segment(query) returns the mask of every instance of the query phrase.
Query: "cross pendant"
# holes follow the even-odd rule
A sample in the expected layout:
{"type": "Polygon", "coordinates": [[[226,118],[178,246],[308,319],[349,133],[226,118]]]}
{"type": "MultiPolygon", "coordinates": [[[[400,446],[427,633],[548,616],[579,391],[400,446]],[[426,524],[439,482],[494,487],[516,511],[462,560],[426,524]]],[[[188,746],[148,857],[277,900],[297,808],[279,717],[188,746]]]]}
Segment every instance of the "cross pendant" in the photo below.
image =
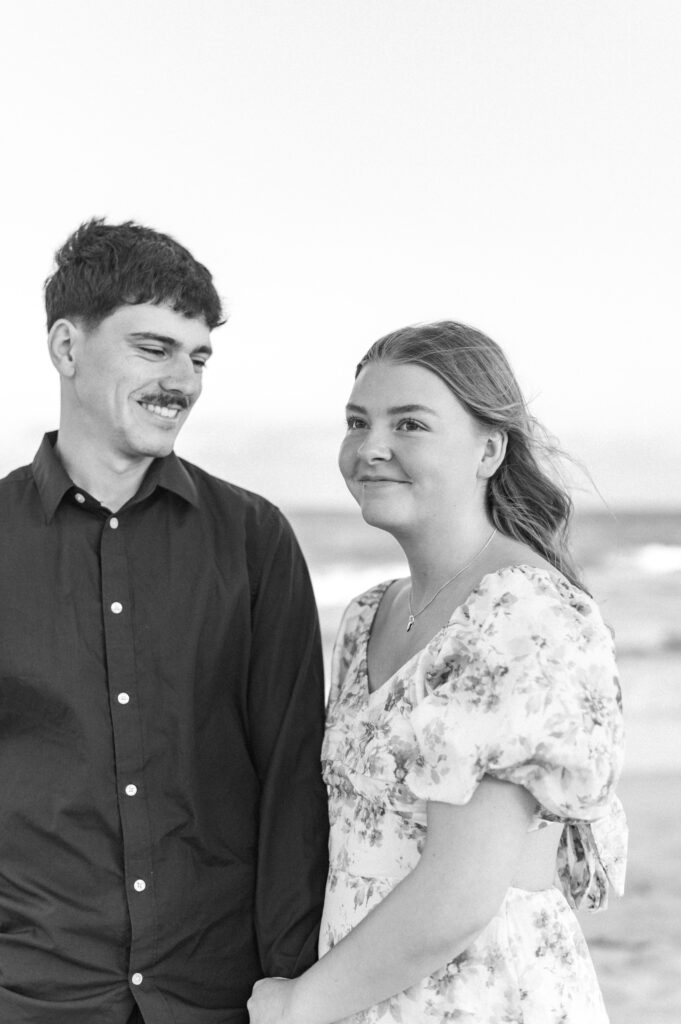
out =
{"type": "Polygon", "coordinates": [[[409,615],[408,623],[406,629],[407,632],[409,632],[413,625],[415,621],[415,618],[413,614],[409,615]]]}

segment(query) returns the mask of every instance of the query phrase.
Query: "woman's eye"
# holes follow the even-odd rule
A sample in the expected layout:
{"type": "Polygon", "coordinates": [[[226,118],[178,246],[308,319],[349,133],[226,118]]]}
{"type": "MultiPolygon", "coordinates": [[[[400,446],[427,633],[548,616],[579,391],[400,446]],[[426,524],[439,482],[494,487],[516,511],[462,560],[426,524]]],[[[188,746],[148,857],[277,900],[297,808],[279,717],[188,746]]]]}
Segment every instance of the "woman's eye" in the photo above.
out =
{"type": "Polygon", "coordinates": [[[421,423],[413,419],[404,419],[397,424],[397,429],[401,431],[406,432],[425,429],[421,423]]]}
{"type": "Polygon", "coordinates": [[[359,417],[353,416],[347,416],[347,427],[349,430],[356,429],[360,429],[365,426],[365,421],[359,417]]]}

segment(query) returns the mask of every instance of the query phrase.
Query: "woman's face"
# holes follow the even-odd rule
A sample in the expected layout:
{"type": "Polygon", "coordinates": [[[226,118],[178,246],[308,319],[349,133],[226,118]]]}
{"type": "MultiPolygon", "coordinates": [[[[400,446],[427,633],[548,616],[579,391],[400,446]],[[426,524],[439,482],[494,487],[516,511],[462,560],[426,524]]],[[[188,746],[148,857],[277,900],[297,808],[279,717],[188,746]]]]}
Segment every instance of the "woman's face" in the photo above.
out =
{"type": "Polygon", "coordinates": [[[399,536],[417,530],[451,523],[453,517],[483,512],[486,479],[490,474],[484,468],[490,456],[489,435],[465,409],[437,375],[421,366],[378,361],[368,363],[356,379],[347,407],[347,431],[339,455],[340,470],[366,521],[399,536]]]}

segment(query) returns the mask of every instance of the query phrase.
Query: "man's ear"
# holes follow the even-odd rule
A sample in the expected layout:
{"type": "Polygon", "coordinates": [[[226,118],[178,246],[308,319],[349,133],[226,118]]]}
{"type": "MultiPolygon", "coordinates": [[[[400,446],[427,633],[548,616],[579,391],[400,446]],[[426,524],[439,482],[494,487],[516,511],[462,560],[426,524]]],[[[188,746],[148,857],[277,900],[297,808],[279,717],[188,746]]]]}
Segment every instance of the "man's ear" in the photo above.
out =
{"type": "Polygon", "coordinates": [[[507,436],[506,432],[499,430],[495,430],[488,435],[486,439],[485,446],[478,470],[478,477],[482,479],[490,479],[494,474],[502,463],[506,453],[507,443],[507,436]]]}
{"type": "Polygon", "coordinates": [[[49,332],[47,341],[50,357],[56,369],[62,377],[72,377],[75,372],[74,345],[80,338],[83,332],[72,321],[65,319],[58,319],[52,326],[49,332]]]}

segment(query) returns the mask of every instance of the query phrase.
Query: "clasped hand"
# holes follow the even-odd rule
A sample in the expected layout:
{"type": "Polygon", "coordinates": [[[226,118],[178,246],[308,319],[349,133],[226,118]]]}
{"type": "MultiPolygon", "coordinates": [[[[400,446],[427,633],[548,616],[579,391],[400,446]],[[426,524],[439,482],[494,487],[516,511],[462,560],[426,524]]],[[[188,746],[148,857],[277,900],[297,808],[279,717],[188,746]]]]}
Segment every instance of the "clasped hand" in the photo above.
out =
{"type": "Polygon", "coordinates": [[[295,1024],[291,1017],[291,1009],[290,1005],[294,981],[278,977],[261,980],[255,983],[252,994],[247,1004],[249,1014],[250,1024],[295,1024]]]}

